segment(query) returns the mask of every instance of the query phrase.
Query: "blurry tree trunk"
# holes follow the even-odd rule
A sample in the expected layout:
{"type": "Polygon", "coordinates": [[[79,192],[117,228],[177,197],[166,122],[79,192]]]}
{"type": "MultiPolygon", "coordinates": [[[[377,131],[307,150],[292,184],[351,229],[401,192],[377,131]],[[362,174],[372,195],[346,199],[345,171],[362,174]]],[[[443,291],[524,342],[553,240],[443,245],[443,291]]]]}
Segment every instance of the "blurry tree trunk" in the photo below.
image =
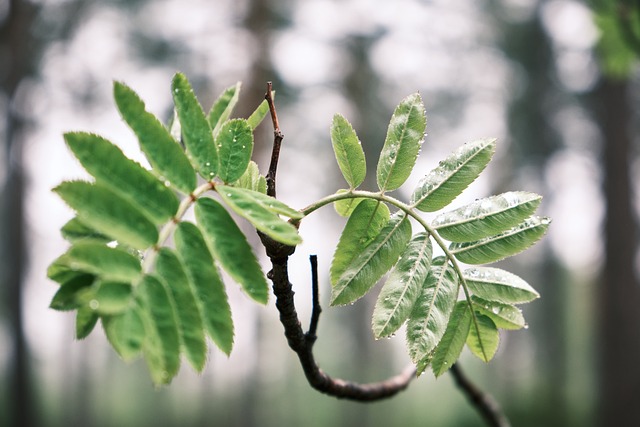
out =
{"type": "Polygon", "coordinates": [[[604,78],[596,92],[603,141],[604,194],[606,206],[605,231],[605,263],[596,304],[600,308],[599,327],[599,378],[600,426],[623,426],[640,425],[640,406],[637,401],[640,394],[640,284],[634,274],[634,258],[637,240],[637,230],[633,213],[630,163],[632,158],[631,107],[628,97],[628,81],[614,81],[604,78]]]}

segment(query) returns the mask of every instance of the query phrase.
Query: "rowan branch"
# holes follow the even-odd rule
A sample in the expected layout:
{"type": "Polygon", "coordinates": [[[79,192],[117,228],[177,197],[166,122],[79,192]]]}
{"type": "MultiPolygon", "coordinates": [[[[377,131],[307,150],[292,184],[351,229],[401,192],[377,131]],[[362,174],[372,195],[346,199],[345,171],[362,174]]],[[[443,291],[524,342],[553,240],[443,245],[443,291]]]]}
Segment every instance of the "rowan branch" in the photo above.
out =
{"type": "Polygon", "coordinates": [[[276,197],[276,176],[281,144],[284,136],[280,130],[277,114],[274,102],[272,90],[272,82],[267,82],[267,91],[265,95],[269,108],[274,130],[274,139],[271,158],[268,172],[266,176],[267,188],[267,194],[272,197],[276,197]]]}

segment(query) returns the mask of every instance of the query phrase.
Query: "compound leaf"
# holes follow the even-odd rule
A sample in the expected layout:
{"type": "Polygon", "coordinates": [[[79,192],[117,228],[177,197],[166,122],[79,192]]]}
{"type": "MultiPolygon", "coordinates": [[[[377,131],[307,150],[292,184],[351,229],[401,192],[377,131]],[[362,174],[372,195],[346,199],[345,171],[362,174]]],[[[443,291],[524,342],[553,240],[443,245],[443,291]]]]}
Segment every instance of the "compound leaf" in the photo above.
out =
{"type": "Polygon", "coordinates": [[[102,137],[88,133],[79,132],[65,134],[65,140],[68,146],[83,166],[96,180],[127,200],[139,209],[156,224],[163,224],[177,212],[179,202],[173,191],[150,172],[134,161],[126,157],[118,147],[102,137]]]}
{"type": "Polygon", "coordinates": [[[189,280],[181,262],[173,251],[167,248],[163,248],[159,251],[156,263],[156,271],[164,283],[175,303],[175,307],[180,336],[180,340],[188,360],[197,372],[201,372],[206,362],[207,349],[200,310],[189,280]]]}
{"type": "Polygon", "coordinates": [[[245,172],[249,164],[253,148],[253,130],[247,121],[243,119],[234,119],[224,123],[221,127],[216,139],[216,144],[219,156],[218,176],[226,183],[230,183],[239,179],[245,172]]]}
{"type": "Polygon", "coordinates": [[[432,212],[442,209],[448,205],[471,183],[476,179],[491,159],[495,151],[496,139],[485,139],[466,144],[459,148],[443,161],[421,180],[411,196],[411,204],[421,211],[432,212]]]}
{"type": "Polygon", "coordinates": [[[123,118],[134,132],[139,140],[140,147],[146,156],[155,172],[160,176],[166,179],[168,183],[187,195],[196,187],[196,175],[186,155],[180,146],[173,138],[170,133],[160,121],[152,114],[146,111],[144,103],[132,89],[120,82],[114,82],[114,95],[117,106],[123,118]]]}
{"type": "Polygon", "coordinates": [[[187,154],[197,170],[205,180],[212,180],[216,174],[218,163],[218,157],[211,128],[203,110],[194,93],[192,88],[184,74],[178,72],[174,77],[172,84],[172,93],[181,128],[182,140],[186,148],[187,154]]]}
{"type": "Polygon", "coordinates": [[[390,219],[390,213],[388,207],[383,203],[370,199],[363,199],[357,206],[349,218],[341,235],[333,257],[330,269],[330,279],[332,286],[336,286],[341,276],[353,262],[353,261],[373,240],[380,232],[390,219]]]}
{"type": "Polygon", "coordinates": [[[234,211],[249,221],[255,228],[279,242],[293,246],[301,243],[302,241],[296,227],[280,218],[278,214],[281,214],[300,219],[302,214],[276,199],[255,191],[221,185],[217,185],[216,189],[223,200],[234,211]]]}
{"type": "Polygon", "coordinates": [[[406,334],[409,354],[414,363],[418,363],[432,357],[432,353],[440,341],[445,332],[449,319],[450,314],[456,302],[458,290],[458,282],[454,268],[442,258],[435,258],[432,263],[432,267],[422,287],[421,292],[408,319],[406,334]]]}
{"type": "Polygon", "coordinates": [[[426,124],[425,107],[419,94],[415,93],[402,100],[395,110],[390,121],[385,142],[380,155],[377,167],[377,183],[380,191],[391,191],[401,186],[409,176],[415,164],[425,134],[426,124]]]}
{"type": "Polygon", "coordinates": [[[231,312],[223,282],[202,234],[196,225],[188,222],[181,222],[178,226],[175,233],[175,242],[177,251],[192,285],[196,296],[196,300],[203,318],[203,322],[208,334],[214,342],[225,354],[229,355],[233,346],[234,329],[231,312]]]}
{"type": "Polygon", "coordinates": [[[531,246],[544,235],[550,222],[548,218],[533,216],[522,223],[500,234],[473,242],[463,243],[454,243],[450,245],[450,251],[456,258],[462,262],[470,264],[482,264],[494,262],[516,254],[531,246]]]}
{"type": "Polygon", "coordinates": [[[66,254],[65,262],[67,266],[73,270],[80,271],[93,274],[107,280],[122,281],[129,283],[137,279],[141,272],[141,266],[138,258],[119,248],[112,248],[100,242],[84,240],[76,243],[70,247],[66,254]]]}
{"type": "Polygon", "coordinates": [[[498,328],[510,330],[516,330],[524,328],[526,324],[522,313],[518,308],[511,305],[498,302],[486,300],[473,295],[471,299],[474,305],[474,309],[481,314],[490,318],[498,328]]]}
{"type": "Polygon", "coordinates": [[[468,242],[477,240],[500,233],[517,225],[532,215],[539,205],[542,197],[536,194],[527,192],[509,192],[479,200],[450,212],[444,213],[436,217],[433,222],[434,227],[442,237],[453,242],[468,242]]]}
{"type": "Polygon", "coordinates": [[[341,171],[345,179],[351,188],[356,188],[364,181],[366,173],[366,164],[365,155],[360,142],[355,131],[349,122],[340,114],[334,115],[331,130],[331,137],[334,153],[341,171]]]}
{"type": "Polygon", "coordinates": [[[213,132],[214,137],[217,135],[223,123],[227,121],[229,118],[238,101],[241,87],[241,83],[237,82],[235,85],[227,88],[223,92],[214,103],[208,115],[208,119],[213,132]]]}
{"type": "MultiPolygon", "coordinates": [[[[364,249],[360,248],[359,252],[349,264],[332,289],[331,305],[343,305],[353,302],[366,294],[385,273],[395,264],[411,237],[411,224],[403,212],[395,213],[376,237],[364,249]]],[[[366,202],[362,201],[359,206],[366,202]]]]}
{"type": "Polygon", "coordinates": [[[142,349],[145,335],[144,324],[140,314],[140,309],[138,305],[131,305],[129,309],[117,316],[102,316],[102,323],[106,336],[109,342],[121,358],[126,361],[130,361],[139,355],[142,349]]]}
{"type": "Polygon", "coordinates": [[[485,362],[489,362],[494,356],[499,345],[499,333],[494,322],[488,317],[481,314],[476,315],[477,329],[473,323],[470,328],[466,343],[473,354],[485,362]]]}
{"type": "Polygon", "coordinates": [[[450,319],[443,336],[434,353],[431,365],[435,376],[438,377],[447,371],[458,359],[466,341],[470,329],[472,317],[467,300],[457,302],[451,314],[450,319]]]}
{"type": "Polygon", "coordinates": [[[510,304],[526,303],[539,297],[538,292],[534,289],[525,281],[514,274],[501,269],[489,267],[474,267],[465,270],[463,274],[468,287],[473,294],[477,296],[490,301],[495,301],[510,304]]]}
{"type": "Polygon", "coordinates": [[[81,181],[68,181],[60,184],[54,190],[70,207],[76,211],[81,221],[98,232],[122,243],[138,249],[145,249],[156,243],[158,239],[158,232],[155,225],[143,214],[130,203],[100,184],[93,184],[81,181]]]}
{"type": "Polygon", "coordinates": [[[244,235],[221,204],[209,198],[201,198],[196,202],[195,211],[197,221],[205,236],[215,258],[233,279],[241,285],[251,298],[260,303],[266,303],[268,298],[268,287],[265,277],[251,248],[244,235]]]}
{"type": "Polygon", "coordinates": [[[389,336],[398,330],[408,318],[419,295],[422,286],[429,272],[432,255],[432,245],[428,233],[418,233],[411,240],[387,279],[378,297],[373,313],[372,324],[374,335],[377,339],[383,337],[389,336]]]}

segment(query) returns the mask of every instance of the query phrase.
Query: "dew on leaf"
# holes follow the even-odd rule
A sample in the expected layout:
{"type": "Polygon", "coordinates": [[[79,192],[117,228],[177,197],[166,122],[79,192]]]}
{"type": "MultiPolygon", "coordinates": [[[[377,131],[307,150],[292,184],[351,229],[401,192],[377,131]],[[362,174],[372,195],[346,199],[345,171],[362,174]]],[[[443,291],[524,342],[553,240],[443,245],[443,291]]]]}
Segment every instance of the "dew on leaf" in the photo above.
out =
{"type": "Polygon", "coordinates": [[[89,307],[93,310],[97,310],[99,307],[99,303],[96,299],[92,299],[89,303],[89,307]]]}

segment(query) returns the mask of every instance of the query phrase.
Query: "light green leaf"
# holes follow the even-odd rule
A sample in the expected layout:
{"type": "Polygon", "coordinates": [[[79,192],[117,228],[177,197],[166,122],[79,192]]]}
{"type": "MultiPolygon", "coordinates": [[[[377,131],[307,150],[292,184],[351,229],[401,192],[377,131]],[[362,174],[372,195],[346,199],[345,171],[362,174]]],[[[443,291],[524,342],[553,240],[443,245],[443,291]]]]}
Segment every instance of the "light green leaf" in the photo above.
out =
{"type": "Polygon", "coordinates": [[[456,302],[458,291],[458,282],[454,268],[442,258],[435,258],[432,263],[432,267],[424,283],[420,294],[409,317],[406,331],[409,354],[412,360],[417,363],[425,359],[431,359],[432,353],[440,341],[445,332],[451,312],[456,302]]]}
{"type": "Polygon", "coordinates": [[[187,154],[194,166],[205,180],[212,180],[216,174],[218,163],[218,158],[211,128],[203,110],[194,93],[192,88],[184,74],[178,73],[173,77],[172,88],[172,93],[181,128],[182,140],[187,150],[187,154]]]}
{"type": "Polygon", "coordinates": [[[485,300],[476,296],[472,296],[472,301],[474,305],[474,309],[481,314],[490,318],[498,328],[509,330],[516,330],[524,328],[526,325],[523,314],[518,308],[511,305],[498,302],[485,300]]]}
{"type": "Polygon", "coordinates": [[[475,180],[484,169],[494,154],[496,145],[496,139],[483,139],[466,144],[459,148],[443,161],[421,180],[411,196],[411,204],[421,211],[432,212],[442,209],[448,205],[470,184],[475,180]]]}
{"type": "Polygon", "coordinates": [[[181,262],[172,250],[165,248],[160,248],[156,263],[156,272],[164,283],[174,301],[181,343],[188,360],[197,372],[201,372],[206,362],[207,347],[204,334],[202,317],[195,296],[181,262]]]}
{"type": "Polygon", "coordinates": [[[157,385],[168,384],[178,371],[180,363],[180,344],[178,328],[172,303],[164,286],[155,277],[146,275],[136,288],[136,292],[139,297],[141,309],[139,313],[144,325],[145,336],[143,347],[146,362],[153,382],[157,385]]]}
{"type": "Polygon", "coordinates": [[[498,235],[489,237],[475,242],[461,243],[454,243],[450,245],[450,251],[459,261],[469,264],[482,264],[494,262],[516,254],[524,250],[532,245],[544,235],[550,222],[549,218],[533,216],[519,225],[498,235]]]}
{"type": "MultiPolygon", "coordinates": [[[[334,203],[334,207],[336,211],[340,216],[345,217],[349,217],[355,209],[356,207],[364,198],[350,198],[338,200],[334,203]]],[[[347,193],[351,190],[339,189],[335,194],[342,194],[347,193]]]]}
{"type": "Polygon", "coordinates": [[[341,276],[352,264],[354,260],[374,239],[388,222],[390,217],[390,213],[388,207],[383,203],[370,199],[363,199],[357,206],[349,218],[342,233],[334,254],[330,269],[330,278],[332,286],[336,286],[341,276]]]}
{"type": "Polygon", "coordinates": [[[85,299],[83,296],[90,292],[95,280],[95,276],[82,273],[68,280],[62,284],[54,296],[49,307],[54,310],[65,311],[77,309],[83,305],[85,299]]]}
{"type": "Polygon", "coordinates": [[[54,191],[72,208],[76,211],[81,221],[98,232],[110,237],[134,248],[143,250],[155,244],[158,239],[158,232],[156,227],[149,219],[130,203],[100,184],[92,184],[81,181],[62,182],[54,191]]]}
{"type": "Polygon", "coordinates": [[[67,282],[85,274],[83,272],[71,269],[69,266],[69,256],[65,253],[56,259],[48,266],[47,271],[47,277],[52,280],[60,284],[64,284],[67,282]]]}
{"type": "Polygon", "coordinates": [[[466,341],[470,329],[472,317],[467,300],[457,302],[452,312],[444,334],[434,353],[431,365],[435,376],[438,377],[447,371],[458,359],[466,341]]]}
{"type": "MultiPolygon", "coordinates": [[[[395,213],[376,237],[365,247],[360,247],[360,250],[340,276],[332,290],[331,301],[332,306],[351,303],[364,296],[389,269],[395,264],[411,237],[411,224],[403,212],[395,213]]],[[[358,208],[366,202],[362,201],[358,208]]]]}
{"type": "MultiPolygon", "coordinates": [[[[247,120],[250,126],[255,130],[269,113],[269,106],[267,101],[263,100],[261,103],[248,118],[247,120]]],[[[275,91],[272,91],[272,96],[276,97],[275,96],[275,91]]]]}
{"type": "Polygon", "coordinates": [[[221,128],[219,133],[216,138],[216,144],[219,156],[218,176],[226,183],[230,183],[239,179],[245,172],[249,164],[253,148],[253,130],[245,119],[234,119],[224,123],[221,128]]]}
{"type": "Polygon", "coordinates": [[[196,295],[196,301],[202,314],[205,328],[214,342],[225,354],[229,355],[233,346],[234,328],[228,298],[220,275],[204,239],[198,227],[188,222],[181,222],[178,226],[174,235],[177,252],[184,266],[196,295]]]}
{"type": "Polygon", "coordinates": [[[266,194],[266,181],[265,177],[261,175],[258,166],[254,161],[250,161],[246,171],[244,173],[238,180],[233,183],[233,186],[237,187],[251,190],[256,191],[263,194],[266,194]]]}
{"type": "Polygon", "coordinates": [[[414,236],[404,250],[398,262],[391,272],[379,295],[373,312],[372,327],[376,339],[388,336],[396,332],[408,318],[419,295],[423,284],[429,272],[432,255],[432,245],[428,233],[419,233],[414,236]]]}
{"type": "Polygon", "coordinates": [[[218,134],[222,124],[228,120],[232,112],[238,101],[241,88],[241,83],[237,81],[236,85],[230,87],[225,90],[214,103],[208,115],[208,119],[213,132],[214,138],[218,134]]]}
{"type": "Polygon", "coordinates": [[[77,310],[76,316],[76,324],[75,322],[76,338],[79,340],[86,338],[93,330],[99,318],[98,314],[94,312],[94,311],[87,307],[82,307],[77,310]]]}
{"type": "Polygon", "coordinates": [[[281,243],[294,246],[303,242],[296,227],[280,218],[278,213],[284,214],[299,218],[302,216],[301,213],[289,207],[283,203],[273,198],[257,192],[240,188],[221,185],[217,185],[216,190],[226,204],[235,212],[246,219],[258,230],[269,236],[275,240],[281,243]]]}
{"type": "Polygon", "coordinates": [[[525,303],[533,300],[539,297],[538,292],[534,289],[525,281],[516,275],[501,269],[489,267],[475,267],[465,270],[463,274],[468,287],[473,294],[487,300],[511,304],[525,303]]]}
{"type": "Polygon", "coordinates": [[[140,309],[138,305],[132,305],[122,314],[115,316],[106,316],[102,317],[102,322],[105,334],[109,342],[121,358],[127,362],[132,360],[138,356],[142,349],[145,336],[144,324],[140,314],[140,309]]]}
{"type": "Polygon", "coordinates": [[[215,258],[233,279],[238,282],[251,298],[258,302],[265,304],[268,299],[268,286],[264,275],[252,250],[243,233],[237,226],[229,214],[222,205],[210,198],[201,198],[196,202],[195,211],[197,222],[201,228],[215,258]]]}
{"type": "Polygon", "coordinates": [[[99,136],[87,133],[65,133],[65,140],[68,146],[86,170],[101,183],[134,205],[152,221],[156,224],[162,224],[172,217],[177,211],[179,202],[173,191],[146,169],[124,155],[120,149],[107,140],[99,136]]]}
{"type": "Polygon", "coordinates": [[[472,323],[466,342],[467,345],[473,354],[485,362],[489,362],[494,356],[499,345],[499,332],[494,323],[489,317],[482,315],[476,315],[477,325],[477,329],[472,323]]]}
{"type": "Polygon", "coordinates": [[[65,224],[61,229],[61,233],[64,239],[72,243],[80,240],[87,239],[95,241],[109,242],[111,239],[97,232],[83,223],[78,217],[74,217],[65,224]]]}
{"type": "Polygon", "coordinates": [[[121,249],[109,247],[102,243],[88,240],[84,240],[76,243],[67,250],[65,261],[68,267],[74,270],[93,274],[107,280],[120,281],[130,283],[139,277],[141,270],[140,260],[134,256],[121,249]]]}
{"type": "Polygon", "coordinates": [[[532,215],[540,204],[542,197],[536,194],[527,192],[508,192],[499,195],[479,200],[450,212],[443,213],[434,219],[433,226],[441,236],[453,242],[468,242],[477,240],[500,233],[517,225],[532,215]]]}
{"type": "Polygon", "coordinates": [[[132,89],[122,83],[114,82],[114,97],[119,110],[123,118],[134,132],[139,140],[140,147],[146,156],[155,172],[173,186],[188,195],[196,186],[196,178],[194,170],[181,147],[173,138],[169,132],[159,120],[145,109],[145,104],[132,89]]]}
{"type": "Polygon", "coordinates": [[[406,181],[414,167],[424,137],[426,126],[425,108],[421,98],[417,92],[403,99],[394,112],[390,121],[384,145],[377,166],[377,181],[380,191],[389,191],[397,189],[406,181]]]}
{"type": "Polygon", "coordinates": [[[366,166],[365,155],[360,142],[355,131],[347,120],[342,115],[334,114],[331,130],[331,137],[334,153],[341,171],[345,179],[351,188],[356,188],[364,181],[366,173],[366,166]]]}
{"type": "Polygon", "coordinates": [[[126,310],[132,302],[132,287],[130,283],[115,282],[107,281],[102,281],[98,283],[89,303],[89,306],[99,314],[104,315],[111,315],[118,314],[126,310]]]}

